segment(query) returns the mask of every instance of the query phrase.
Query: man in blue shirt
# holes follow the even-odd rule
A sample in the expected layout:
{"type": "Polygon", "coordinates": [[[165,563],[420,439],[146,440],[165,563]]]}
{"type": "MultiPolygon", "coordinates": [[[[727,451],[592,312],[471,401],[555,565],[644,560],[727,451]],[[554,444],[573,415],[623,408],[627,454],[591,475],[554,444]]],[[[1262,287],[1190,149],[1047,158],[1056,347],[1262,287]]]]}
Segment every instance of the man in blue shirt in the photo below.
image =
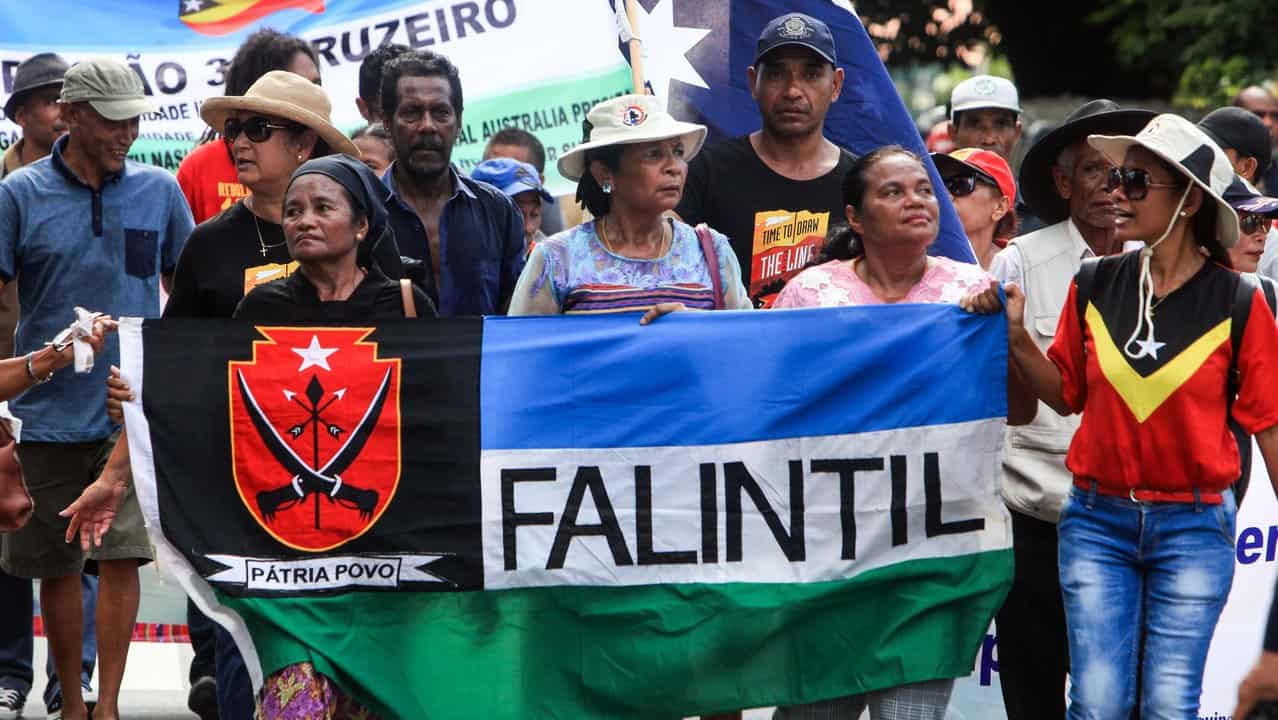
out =
{"type": "MultiPolygon", "coordinates": [[[[72,308],[80,305],[115,316],[158,317],[160,281],[167,286],[182,246],[194,226],[189,209],[174,178],[165,171],[125,159],[139,133],[139,115],[150,110],[140,79],[128,67],[108,59],[79,62],[66,73],[60,100],[68,134],[56,142],[51,156],[12,173],[0,186],[0,282],[18,281],[20,320],[15,340],[16,354],[32,353],[73,319],[72,308]]],[[[26,527],[3,537],[0,565],[12,575],[41,579],[41,604],[56,672],[63,686],[63,720],[80,720],[89,717],[80,692],[81,575],[87,555],[65,539],[67,520],[57,515],[98,475],[119,431],[105,414],[104,391],[108,367],[119,362],[119,343],[113,339],[89,373],[32,378],[40,383],[9,405],[25,424],[18,452],[37,507],[26,527]]],[[[118,695],[139,598],[138,566],[152,557],[137,501],[129,492],[103,545],[87,553],[96,564],[101,583],[97,615],[100,685],[96,717],[118,718],[118,695]]]]}
{"type": "Polygon", "coordinates": [[[441,55],[411,50],[389,61],[383,69],[381,97],[385,123],[394,144],[395,160],[382,178],[389,192],[386,203],[401,254],[424,261],[425,285],[442,316],[504,314],[524,263],[524,227],[521,214],[511,200],[495,188],[462,175],[451,165],[451,153],[460,131],[463,106],[462,90],[457,69],[441,55]]]}

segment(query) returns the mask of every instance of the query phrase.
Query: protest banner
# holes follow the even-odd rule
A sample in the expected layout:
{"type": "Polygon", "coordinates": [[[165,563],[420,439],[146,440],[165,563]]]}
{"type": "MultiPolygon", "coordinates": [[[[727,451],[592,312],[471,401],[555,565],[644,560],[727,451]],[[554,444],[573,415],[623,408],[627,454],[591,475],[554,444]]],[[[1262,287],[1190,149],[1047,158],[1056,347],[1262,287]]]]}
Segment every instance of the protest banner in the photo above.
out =
{"type": "MultiPolygon", "coordinates": [[[[557,194],[571,190],[553,167],[556,157],[579,142],[585,113],[598,101],[630,91],[631,71],[617,50],[614,12],[605,0],[556,0],[552,3],[527,0],[236,0],[135,0],[124,4],[110,0],[47,0],[38,6],[14,2],[0,5],[0,74],[6,96],[12,89],[17,63],[37,52],[56,51],[72,62],[101,55],[127,63],[138,73],[159,110],[142,118],[142,132],[129,157],[173,170],[206,130],[198,109],[206,98],[223,94],[227,65],[236,48],[252,31],[268,26],[309,40],[319,56],[323,84],[332,99],[334,124],[348,132],[364,124],[355,105],[359,64],[373,48],[390,42],[446,54],[461,70],[466,100],[463,127],[452,158],[464,172],[480,161],[485,141],[503,127],[517,127],[535,133],[547,147],[547,180],[557,194]],[[572,33],[571,52],[555,39],[572,33]]],[[[0,151],[16,141],[20,134],[10,118],[0,122],[0,151]]]]}
{"type": "Polygon", "coordinates": [[[126,409],[137,490],[159,555],[206,612],[231,628],[256,681],[288,664],[308,660],[378,711],[394,717],[655,717],[811,700],[969,672],[988,624],[1011,582],[1010,526],[996,489],[1005,413],[1005,321],[939,305],[756,313],[680,313],[645,329],[628,317],[484,319],[351,327],[275,328],[228,322],[126,321],[121,329],[124,376],[140,397],[126,409]],[[929,360],[951,353],[974,361],[955,367],[929,360]],[[749,354],[764,360],[747,368],[725,360],[749,354]]]}

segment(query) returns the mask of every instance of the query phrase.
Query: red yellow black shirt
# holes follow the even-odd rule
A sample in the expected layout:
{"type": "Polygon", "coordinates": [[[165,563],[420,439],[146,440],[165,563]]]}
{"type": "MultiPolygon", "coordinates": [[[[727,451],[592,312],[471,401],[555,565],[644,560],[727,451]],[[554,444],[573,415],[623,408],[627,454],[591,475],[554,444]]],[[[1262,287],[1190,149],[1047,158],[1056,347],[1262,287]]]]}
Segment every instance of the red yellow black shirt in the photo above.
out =
{"type": "MultiPolygon", "coordinates": [[[[1230,269],[1210,261],[1178,289],[1155,301],[1156,355],[1132,359],[1122,349],[1136,327],[1139,308],[1139,252],[1102,259],[1081,324],[1076,299],[1077,284],[1072,285],[1048,356],[1062,372],[1064,400],[1074,412],[1083,412],[1081,424],[1072,441],[1065,462],[1075,476],[1094,479],[1104,488],[1124,491],[1135,488],[1169,491],[1221,491],[1237,479],[1241,468],[1237,445],[1227,425],[1227,379],[1231,361],[1231,318],[1240,277],[1230,269]]],[[[1256,291],[1237,359],[1242,384],[1231,414],[1251,435],[1278,424],[1278,327],[1261,291],[1256,291]]],[[[1145,340],[1146,325],[1137,339],[1145,340]]]]}

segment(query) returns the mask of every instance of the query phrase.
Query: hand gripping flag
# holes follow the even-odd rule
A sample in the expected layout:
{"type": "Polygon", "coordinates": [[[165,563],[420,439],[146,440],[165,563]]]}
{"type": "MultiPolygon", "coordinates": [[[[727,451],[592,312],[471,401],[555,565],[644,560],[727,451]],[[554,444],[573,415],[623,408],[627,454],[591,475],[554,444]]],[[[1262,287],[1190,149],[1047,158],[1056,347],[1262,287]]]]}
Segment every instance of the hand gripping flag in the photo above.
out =
{"type": "Polygon", "coordinates": [[[502,318],[342,327],[257,327],[225,321],[125,321],[121,326],[123,373],[140,397],[125,408],[137,491],[157,550],[198,605],[232,631],[255,683],[288,665],[306,660],[384,718],[654,718],[812,701],[918,681],[966,675],[1012,577],[1008,515],[997,495],[1005,410],[1006,328],[1003,316],[972,316],[950,306],[916,305],[752,313],[680,313],[643,328],[632,317],[502,318]]]}
{"type": "MultiPolygon", "coordinates": [[[[826,115],[825,134],[831,141],[859,156],[887,144],[900,144],[922,156],[937,189],[944,187],[920,136],[862,22],[845,3],[820,0],[641,0],[636,23],[643,44],[645,81],[652,93],[665,100],[669,111],[680,119],[707,125],[713,138],[742,136],[760,128],[761,120],[748,84],[746,68],[753,64],[759,35],[769,20],[789,12],[802,12],[825,22],[833,33],[839,64],[846,74],[842,93],[826,115]]],[[[937,192],[941,208],[940,234],[929,252],[973,264],[976,259],[946,191],[937,192]]],[[[630,58],[624,0],[600,0],[619,10],[618,23],[623,56],[630,58]]]]}

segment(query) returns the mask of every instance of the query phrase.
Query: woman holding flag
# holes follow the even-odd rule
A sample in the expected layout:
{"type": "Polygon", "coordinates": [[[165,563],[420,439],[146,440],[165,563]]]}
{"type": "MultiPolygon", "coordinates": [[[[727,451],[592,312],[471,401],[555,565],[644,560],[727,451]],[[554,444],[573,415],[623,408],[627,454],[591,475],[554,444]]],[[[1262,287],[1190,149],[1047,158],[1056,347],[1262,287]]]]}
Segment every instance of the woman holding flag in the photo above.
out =
{"type": "MultiPolygon", "coordinates": [[[[935,190],[921,158],[902,146],[887,146],[864,155],[854,162],[842,185],[848,224],[833,231],[816,263],[790,280],[779,294],[774,309],[888,304],[901,302],[958,304],[966,295],[988,285],[991,277],[977,265],[966,264],[943,257],[929,256],[927,251],[939,234],[939,207],[935,190]]],[[[777,709],[775,720],[857,719],[868,705],[872,720],[943,720],[955,679],[943,676],[846,697],[777,709]]],[[[1026,423],[1033,417],[1034,405],[1027,403],[1009,409],[1009,423],[1026,423]]]]}
{"type": "Polygon", "coordinates": [[[552,237],[535,246],[515,288],[509,315],[593,313],[644,311],[643,325],[662,314],[679,309],[748,309],[753,307],[743,285],[736,257],[724,236],[705,227],[695,228],[667,216],[681,199],[689,160],[696,155],[705,140],[706,127],[673,119],[654,96],[626,95],[597,104],[587,116],[585,141],[561,157],[557,164],[564,177],[579,180],[577,198],[596,218],[552,237]]]}

